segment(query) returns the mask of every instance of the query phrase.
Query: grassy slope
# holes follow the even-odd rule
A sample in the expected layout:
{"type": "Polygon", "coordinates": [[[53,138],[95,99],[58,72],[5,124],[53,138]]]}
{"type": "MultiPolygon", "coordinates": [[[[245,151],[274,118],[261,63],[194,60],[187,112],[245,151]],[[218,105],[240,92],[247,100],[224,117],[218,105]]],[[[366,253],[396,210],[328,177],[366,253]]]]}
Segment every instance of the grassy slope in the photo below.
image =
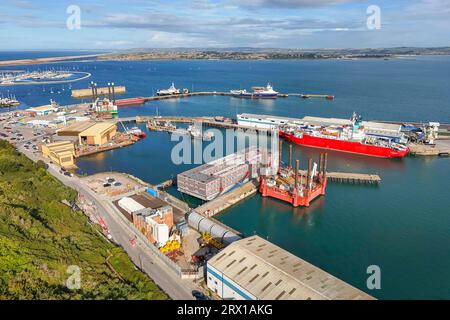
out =
{"type": "Polygon", "coordinates": [[[77,195],[74,191],[66,187],[46,172],[42,165],[35,164],[4,141],[0,141],[0,299],[167,299],[166,295],[160,291],[155,284],[144,275],[135,269],[125,252],[106,241],[88,224],[87,219],[81,212],[74,212],[60,201],[64,199],[72,200],[77,195]],[[66,272],[68,265],[78,265],[81,270],[81,290],[68,290],[65,284],[70,275],[66,272]]]}

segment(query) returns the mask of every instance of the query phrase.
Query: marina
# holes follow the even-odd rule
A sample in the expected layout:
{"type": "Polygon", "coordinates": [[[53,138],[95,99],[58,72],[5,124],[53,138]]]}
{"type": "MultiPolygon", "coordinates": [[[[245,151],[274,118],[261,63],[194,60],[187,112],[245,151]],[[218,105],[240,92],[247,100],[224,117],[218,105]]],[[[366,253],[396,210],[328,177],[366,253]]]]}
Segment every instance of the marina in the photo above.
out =
{"type": "Polygon", "coordinates": [[[72,83],[84,80],[90,78],[91,74],[87,72],[71,71],[63,71],[50,70],[46,71],[33,71],[31,72],[19,71],[11,73],[1,74],[0,77],[0,86],[30,85],[40,85],[59,84],[72,83]]]}

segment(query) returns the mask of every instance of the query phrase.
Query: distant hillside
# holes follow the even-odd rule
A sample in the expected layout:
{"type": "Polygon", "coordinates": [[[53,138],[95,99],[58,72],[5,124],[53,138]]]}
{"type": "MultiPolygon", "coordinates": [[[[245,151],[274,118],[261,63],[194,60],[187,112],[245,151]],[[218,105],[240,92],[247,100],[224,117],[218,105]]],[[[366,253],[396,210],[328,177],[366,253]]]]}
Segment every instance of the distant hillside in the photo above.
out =
{"type": "Polygon", "coordinates": [[[124,251],[108,242],[90,225],[82,212],[76,212],[60,202],[65,199],[70,201],[76,197],[75,191],[66,187],[45,171],[43,162],[36,164],[18,152],[7,142],[0,140],[0,299],[167,299],[166,295],[149,279],[135,268],[124,251]],[[77,265],[81,270],[81,290],[69,290],[65,284],[69,276],[66,269],[71,265],[77,265]]]}
{"type": "Polygon", "coordinates": [[[98,56],[98,60],[196,60],[220,59],[231,60],[255,60],[278,59],[351,59],[374,58],[390,58],[407,55],[450,55],[450,47],[432,48],[397,47],[399,48],[337,49],[288,49],[266,48],[224,48],[220,49],[208,48],[183,48],[161,49],[135,49],[98,56]]]}

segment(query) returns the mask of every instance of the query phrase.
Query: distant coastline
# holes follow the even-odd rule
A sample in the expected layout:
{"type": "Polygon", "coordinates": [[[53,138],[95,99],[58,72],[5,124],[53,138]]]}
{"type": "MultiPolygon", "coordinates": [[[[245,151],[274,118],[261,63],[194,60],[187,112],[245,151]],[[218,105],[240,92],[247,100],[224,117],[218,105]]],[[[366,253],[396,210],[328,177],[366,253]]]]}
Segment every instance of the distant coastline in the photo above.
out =
{"type": "Polygon", "coordinates": [[[430,48],[419,48],[401,47],[399,48],[362,49],[276,49],[239,48],[220,49],[189,49],[185,48],[152,50],[148,49],[137,49],[119,53],[107,54],[98,57],[98,60],[133,61],[146,60],[294,60],[337,59],[386,59],[410,56],[435,55],[450,55],[450,47],[430,48]]]}
{"type": "Polygon", "coordinates": [[[59,62],[70,62],[74,60],[81,59],[93,58],[97,58],[103,54],[91,54],[89,55],[80,55],[66,56],[52,57],[36,58],[24,59],[10,60],[6,60],[0,61],[0,67],[7,66],[18,66],[38,64],[43,64],[59,62]]]}
{"type": "Polygon", "coordinates": [[[211,49],[175,48],[171,49],[136,49],[111,53],[37,58],[10,60],[6,60],[0,61],[0,67],[11,66],[18,66],[38,64],[45,64],[63,62],[73,62],[75,59],[77,62],[98,61],[134,61],[157,60],[315,60],[338,59],[358,60],[361,59],[389,59],[420,56],[439,55],[450,55],[450,47],[428,48],[400,47],[399,48],[359,49],[270,49],[245,48],[211,49]]]}

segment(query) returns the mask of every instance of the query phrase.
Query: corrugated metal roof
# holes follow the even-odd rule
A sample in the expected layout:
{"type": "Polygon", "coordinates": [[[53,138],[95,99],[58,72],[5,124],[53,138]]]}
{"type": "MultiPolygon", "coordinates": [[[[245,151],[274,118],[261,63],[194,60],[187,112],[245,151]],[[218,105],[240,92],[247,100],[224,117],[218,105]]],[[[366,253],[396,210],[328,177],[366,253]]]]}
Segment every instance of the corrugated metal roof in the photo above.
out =
{"type": "Polygon", "coordinates": [[[98,123],[97,123],[85,130],[80,133],[80,135],[85,136],[91,136],[99,134],[101,134],[106,131],[116,126],[116,124],[112,122],[100,122],[98,123]]]}
{"type": "Polygon", "coordinates": [[[357,289],[270,242],[257,236],[253,236],[234,242],[208,261],[208,266],[211,266],[221,272],[241,287],[259,299],[268,300],[286,299],[299,300],[358,300],[375,299],[369,295],[357,289]]]}
{"type": "MultiPolygon", "coordinates": [[[[247,118],[268,121],[274,120],[279,122],[304,123],[306,122],[313,125],[318,125],[322,126],[331,125],[335,125],[340,126],[345,125],[349,125],[352,123],[350,119],[334,118],[324,118],[320,117],[306,116],[302,119],[298,118],[280,117],[282,116],[265,115],[251,114],[244,113],[239,115],[239,116],[247,118]]],[[[397,124],[377,122],[371,121],[363,121],[362,123],[365,127],[373,129],[393,131],[400,131],[401,125],[397,124]]]]}
{"type": "MultiPolygon", "coordinates": [[[[351,125],[352,123],[350,119],[330,118],[326,118],[306,116],[302,120],[311,124],[322,125],[351,125]]],[[[370,121],[362,121],[362,125],[367,128],[375,130],[381,130],[394,131],[399,132],[402,126],[398,124],[385,123],[370,121]]]]}
{"type": "Polygon", "coordinates": [[[91,121],[80,121],[71,124],[57,131],[58,135],[63,135],[72,134],[77,135],[82,132],[93,126],[94,126],[95,123],[91,121]]]}

